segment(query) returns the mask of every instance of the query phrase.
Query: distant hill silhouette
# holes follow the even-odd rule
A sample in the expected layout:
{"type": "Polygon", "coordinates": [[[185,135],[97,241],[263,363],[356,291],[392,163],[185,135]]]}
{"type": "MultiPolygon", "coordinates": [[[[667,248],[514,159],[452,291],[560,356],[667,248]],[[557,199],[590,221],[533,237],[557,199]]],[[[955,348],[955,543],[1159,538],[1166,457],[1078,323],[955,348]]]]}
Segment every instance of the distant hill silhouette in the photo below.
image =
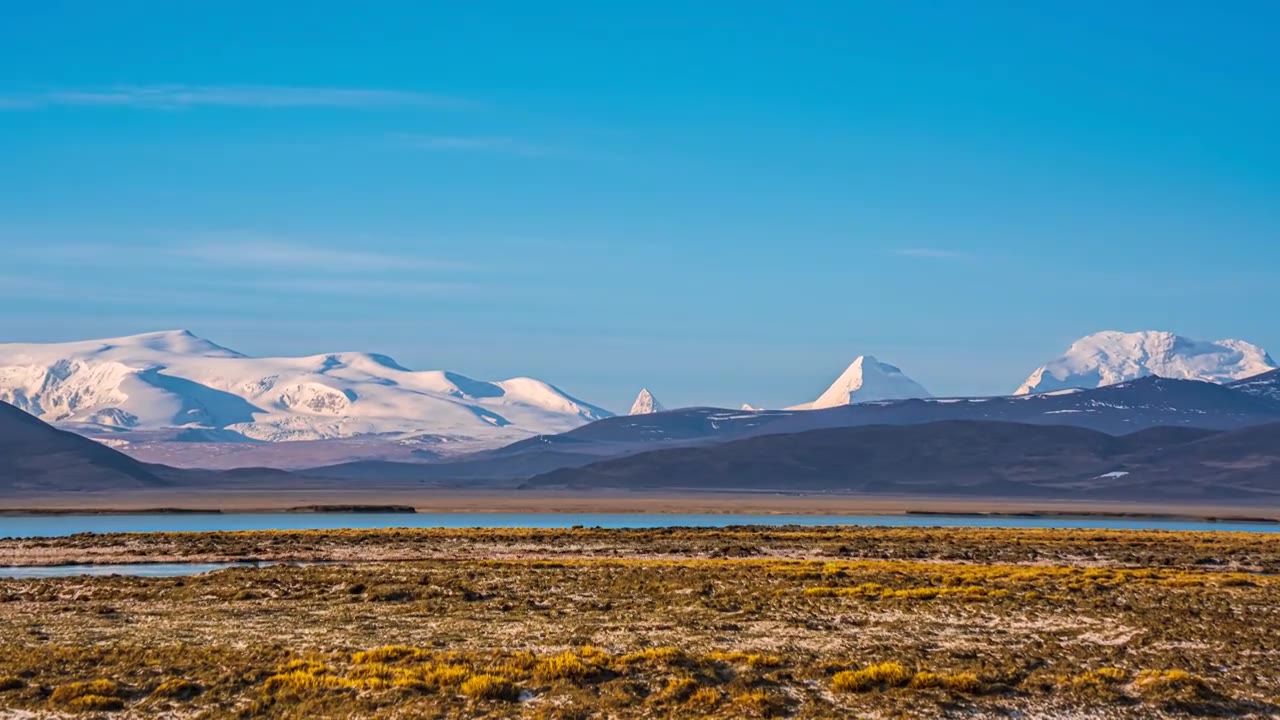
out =
{"type": "Polygon", "coordinates": [[[1226,386],[1233,390],[1254,396],[1280,402],[1280,370],[1275,370],[1231,383],[1226,386]]]}
{"type": "Polygon", "coordinates": [[[948,421],[910,426],[860,426],[756,437],[708,446],[651,451],[537,475],[524,486],[586,488],[837,491],[910,495],[1158,500],[1195,498],[1234,501],[1260,497],[1280,502],[1280,423],[1226,432],[1186,428],[1156,428],[1118,437],[1082,428],[979,421],[948,421]]]}
{"type": "Polygon", "coordinates": [[[305,471],[309,475],[367,481],[419,481],[450,483],[485,481],[518,481],[563,468],[581,467],[604,460],[664,449],[704,447],[765,435],[787,435],[823,429],[876,425],[905,426],[958,421],[1072,426],[1116,436],[1151,431],[1154,437],[1182,438],[1184,429],[1194,436],[1198,430],[1228,430],[1280,422],[1280,402],[1264,394],[1252,394],[1205,382],[1149,377],[1103,388],[1014,397],[923,399],[877,402],[806,411],[753,411],[693,408],[601,420],[563,434],[533,437],[501,448],[447,461],[424,464],[396,462],[358,462],[305,471]]]}
{"type": "Polygon", "coordinates": [[[1015,397],[886,401],[807,411],[743,411],[697,408],[602,420],[560,435],[542,436],[447,462],[359,462],[295,472],[249,468],[235,471],[185,470],[140,463],[102,444],[54,428],[9,405],[0,404],[0,491],[122,490],[163,487],[283,489],[309,487],[457,486],[848,492],[949,496],[1151,500],[1202,500],[1280,503],[1280,405],[1269,392],[1277,378],[1269,373],[1235,387],[1151,377],[1097,389],[1015,397]]]}
{"type": "Polygon", "coordinates": [[[154,469],[97,442],[69,432],[61,431],[8,404],[0,402],[0,490],[42,490],[119,489],[169,486],[173,481],[156,473],[154,469]]]}

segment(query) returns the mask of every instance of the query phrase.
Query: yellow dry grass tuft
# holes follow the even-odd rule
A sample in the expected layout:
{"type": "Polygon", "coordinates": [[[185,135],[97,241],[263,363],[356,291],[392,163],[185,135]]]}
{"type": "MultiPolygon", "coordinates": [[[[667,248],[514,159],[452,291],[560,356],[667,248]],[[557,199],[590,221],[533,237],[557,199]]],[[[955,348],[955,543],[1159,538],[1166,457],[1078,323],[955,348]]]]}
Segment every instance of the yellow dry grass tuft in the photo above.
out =
{"type": "Polygon", "coordinates": [[[710,711],[720,704],[722,697],[721,691],[713,687],[704,687],[697,690],[691,694],[685,703],[685,706],[693,710],[710,711]]]}
{"type": "Polygon", "coordinates": [[[124,709],[124,703],[122,699],[115,697],[89,694],[78,697],[68,702],[67,706],[74,710],[88,712],[118,711],[124,709]]]}
{"type": "Polygon", "coordinates": [[[539,679],[546,681],[567,680],[580,681],[595,674],[596,670],[588,664],[576,653],[569,651],[542,660],[536,665],[535,674],[539,679]]]}
{"type": "Polygon", "coordinates": [[[683,676],[671,678],[657,696],[663,701],[680,702],[686,702],[701,689],[699,683],[692,677],[683,676]]]}
{"type": "Polygon", "coordinates": [[[838,672],[832,679],[832,689],[838,692],[863,692],[878,687],[901,687],[911,682],[915,673],[899,662],[886,662],[863,668],[859,670],[838,672]]]}
{"type": "Polygon", "coordinates": [[[1139,695],[1149,702],[1177,705],[1196,702],[1213,695],[1208,684],[1202,677],[1186,671],[1177,669],[1166,669],[1162,670],[1145,670],[1139,673],[1134,682],[1134,687],[1139,695]]]}
{"type": "Polygon", "coordinates": [[[519,692],[515,685],[507,679],[502,677],[488,674],[479,674],[471,677],[461,684],[460,690],[463,695],[478,700],[491,700],[513,702],[519,700],[519,692]]]}
{"type": "Polygon", "coordinates": [[[941,686],[949,691],[967,694],[981,694],[987,686],[976,673],[970,672],[947,673],[941,676],[941,686]]]}
{"type": "Polygon", "coordinates": [[[351,657],[354,664],[383,663],[395,663],[407,659],[418,659],[423,655],[423,651],[417,648],[401,645],[390,645],[357,652],[351,657]]]}
{"type": "Polygon", "coordinates": [[[422,669],[422,681],[431,688],[452,688],[460,686],[471,676],[472,672],[468,666],[448,663],[439,663],[426,666],[422,669]]]}
{"type": "Polygon", "coordinates": [[[970,672],[938,673],[927,671],[920,671],[915,674],[908,683],[908,687],[915,689],[941,688],[952,692],[975,695],[984,693],[989,687],[976,673],[970,672]]]}
{"type": "Polygon", "coordinates": [[[114,706],[123,706],[123,690],[116,682],[105,679],[97,679],[92,681],[70,683],[56,688],[50,696],[50,701],[55,704],[68,706],[83,710],[95,710],[118,709],[114,706]],[[112,708],[104,707],[111,704],[112,708]]]}
{"type": "Polygon", "coordinates": [[[725,652],[711,652],[706,656],[709,660],[735,664],[745,665],[752,668],[774,668],[784,666],[784,659],[780,656],[772,654],[743,652],[739,651],[725,652]]]}
{"type": "Polygon", "coordinates": [[[161,683],[152,693],[152,697],[188,700],[200,694],[205,689],[199,683],[183,678],[172,678],[161,683]]]}

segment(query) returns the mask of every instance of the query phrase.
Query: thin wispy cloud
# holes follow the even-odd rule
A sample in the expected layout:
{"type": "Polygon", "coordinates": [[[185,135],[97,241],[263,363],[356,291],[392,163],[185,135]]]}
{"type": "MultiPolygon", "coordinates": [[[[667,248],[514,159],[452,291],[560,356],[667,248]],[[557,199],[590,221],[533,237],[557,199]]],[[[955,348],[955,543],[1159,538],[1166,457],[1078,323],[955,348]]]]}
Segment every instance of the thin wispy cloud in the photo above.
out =
{"type": "Polygon", "coordinates": [[[192,301],[215,303],[226,298],[214,293],[194,289],[189,285],[177,288],[163,287],[154,283],[124,286],[105,280],[94,279],[87,282],[83,280],[54,277],[27,276],[0,276],[0,298],[17,299],[27,301],[38,300],[61,303],[81,304],[90,297],[95,305],[106,303],[125,305],[162,303],[170,304],[192,301]]]}
{"type": "Polygon", "coordinates": [[[22,297],[31,293],[48,292],[52,287],[61,290],[64,285],[33,277],[29,275],[0,275],[0,297],[22,297]]]}
{"type": "Polygon", "coordinates": [[[319,276],[408,272],[446,272],[467,270],[472,266],[465,261],[427,256],[417,251],[392,248],[374,238],[354,237],[342,243],[320,244],[266,234],[236,232],[224,233],[187,233],[179,240],[169,241],[158,237],[138,242],[63,242],[8,240],[0,234],[0,244],[8,243],[8,250],[36,266],[52,264],[67,266],[109,266],[187,268],[193,269],[301,273],[319,276]]]}
{"type": "Polygon", "coordinates": [[[150,304],[200,303],[208,305],[252,304],[260,297],[279,299],[301,297],[345,298],[353,300],[372,299],[447,297],[452,298],[480,294],[488,298],[502,290],[468,282],[444,282],[409,280],[378,280],[370,279],[297,277],[285,270],[256,274],[249,278],[211,277],[201,281],[184,280],[156,281],[134,286],[107,279],[97,280],[46,278],[23,276],[0,276],[0,298],[8,299],[57,301],[67,303],[81,302],[89,296],[96,303],[109,303],[132,306],[150,304]]]}
{"type": "Polygon", "coordinates": [[[278,108],[375,108],[420,106],[435,107],[456,107],[470,105],[468,101],[452,97],[413,91],[381,89],[253,85],[174,85],[120,85],[101,88],[56,89],[32,93],[0,95],[0,109],[36,109],[44,107],[118,107],[160,110],[173,110],[205,107],[278,108]]]}
{"type": "Polygon", "coordinates": [[[216,265],[240,267],[321,270],[343,272],[405,270],[458,270],[466,267],[465,263],[449,260],[423,257],[407,253],[314,246],[306,243],[240,236],[225,238],[215,236],[196,240],[167,249],[170,255],[216,265]]]}
{"type": "Polygon", "coordinates": [[[892,250],[893,254],[904,257],[924,259],[945,260],[950,260],[963,259],[970,256],[966,253],[957,251],[933,248],[903,248],[892,250]]]}
{"type": "Polygon", "coordinates": [[[507,136],[479,136],[412,134],[393,134],[391,139],[401,146],[420,150],[446,152],[469,152],[507,154],[526,156],[546,156],[554,153],[553,149],[546,146],[507,136]]]}
{"type": "Polygon", "coordinates": [[[345,278],[338,282],[325,278],[309,278],[283,277],[269,282],[239,283],[242,288],[262,289],[266,287],[270,292],[292,294],[310,294],[330,296],[354,296],[407,297],[430,296],[455,296],[483,289],[487,295],[494,291],[479,284],[467,282],[444,282],[409,280],[363,279],[345,278]]]}

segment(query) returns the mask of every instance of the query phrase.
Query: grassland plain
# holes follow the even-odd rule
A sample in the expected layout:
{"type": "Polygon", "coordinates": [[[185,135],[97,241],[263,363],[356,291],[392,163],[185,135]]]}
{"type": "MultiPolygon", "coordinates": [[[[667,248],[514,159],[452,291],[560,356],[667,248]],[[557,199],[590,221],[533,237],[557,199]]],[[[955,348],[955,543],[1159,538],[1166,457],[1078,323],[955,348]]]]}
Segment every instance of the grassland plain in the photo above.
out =
{"type": "Polygon", "coordinates": [[[260,560],[330,563],[233,569],[181,578],[96,577],[0,580],[0,716],[387,718],[978,717],[1273,717],[1280,709],[1280,534],[895,528],[790,527],[644,530],[408,530],[110,535],[0,541],[0,564],[260,560]]]}

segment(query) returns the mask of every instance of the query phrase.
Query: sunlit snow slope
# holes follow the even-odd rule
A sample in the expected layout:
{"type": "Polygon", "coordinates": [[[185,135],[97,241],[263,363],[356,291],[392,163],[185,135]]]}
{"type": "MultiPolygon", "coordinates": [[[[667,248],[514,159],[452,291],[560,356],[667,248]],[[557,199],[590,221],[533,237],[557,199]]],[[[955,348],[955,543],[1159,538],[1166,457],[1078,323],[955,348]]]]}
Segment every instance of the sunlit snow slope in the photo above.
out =
{"type": "Polygon", "coordinates": [[[629,415],[640,415],[651,414],[665,411],[666,409],[653,395],[646,387],[640,391],[629,412],[629,415]]]}
{"type": "Polygon", "coordinates": [[[0,344],[0,398],[48,422],[134,430],[193,427],[229,430],[254,440],[285,441],[380,435],[404,437],[427,435],[499,442],[535,434],[559,433],[611,414],[583,402],[542,381],[524,377],[495,382],[478,381],[447,371],[410,371],[384,355],[350,352],[291,358],[251,358],[180,330],[111,339],[57,344],[0,344]]]}
{"type": "Polygon", "coordinates": [[[1255,376],[1276,368],[1276,364],[1262,348],[1240,340],[1198,341],[1168,332],[1146,331],[1130,333],[1107,331],[1087,336],[1073,343],[1065,354],[1033,372],[1014,393],[1019,395],[1071,388],[1096,388],[1152,375],[1161,377],[1223,383],[1255,376]]]}
{"type": "Polygon", "coordinates": [[[895,366],[880,362],[871,356],[859,356],[851,364],[817,400],[789,409],[820,409],[866,402],[932,397],[930,393],[895,366]]]}

